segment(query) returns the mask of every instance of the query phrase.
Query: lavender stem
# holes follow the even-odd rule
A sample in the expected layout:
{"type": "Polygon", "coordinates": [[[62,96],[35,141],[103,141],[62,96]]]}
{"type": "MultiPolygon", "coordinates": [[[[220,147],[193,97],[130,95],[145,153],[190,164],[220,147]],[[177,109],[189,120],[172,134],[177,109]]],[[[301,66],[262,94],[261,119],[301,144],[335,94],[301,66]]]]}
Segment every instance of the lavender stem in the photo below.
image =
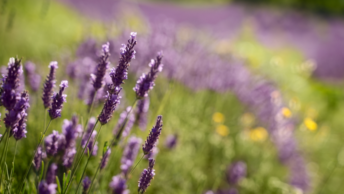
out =
{"type": "MultiPolygon", "coordinates": [[[[12,163],[12,168],[14,168],[15,156],[16,158],[17,150],[17,142],[19,141],[16,141],[15,146],[15,150],[12,163]]],[[[12,174],[13,176],[12,172],[14,173],[14,169],[13,171],[11,169],[10,179],[10,183],[9,184],[11,189],[12,183],[12,174]]]]}
{"type": "MultiPolygon", "coordinates": [[[[131,113],[132,111],[135,107],[137,103],[138,99],[135,99],[135,100],[132,106],[131,105],[131,109],[128,111],[124,121],[117,135],[117,136],[114,137],[111,142],[110,145],[106,151],[107,152],[110,148],[112,146],[116,146],[119,139],[120,138],[124,128],[127,122],[128,118],[128,117],[131,113]]],[[[92,180],[89,191],[93,190],[92,189],[92,186],[94,181],[96,178],[98,172],[100,168],[101,162],[98,166],[97,170],[92,180]]]]}
{"type": "MultiPolygon", "coordinates": [[[[80,155],[77,159],[77,161],[76,166],[72,169],[71,176],[70,180],[69,180],[66,188],[64,192],[62,193],[64,194],[66,193],[69,187],[75,173],[81,161],[83,154],[88,147],[89,146],[85,146],[82,151],[80,155]]],[[[98,118],[90,134],[92,134],[95,128],[98,123],[99,119],[98,118]]],[[[90,140],[92,136],[93,135],[90,135],[85,145],[88,145],[90,140]]]]}
{"type": "Polygon", "coordinates": [[[134,167],[134,168],[131,169],[129,173],[130,174],[137,166],[141,161],[145,155],[144,153],[143,155],[138,162],[134,167]]]}
{"type": "Polygon", "coordinates": [[[31,169],[35,155],[36,155],[38,148],[41,144],[44,137],[51,123],[52,119],[50,119],[50,120],[42,135],[40,140],[37,146],[36,147],[35,151],[31,160],[30,161],[29,167],[28,168],[25,174],[24,178],[20,191],[21,194],[22,192],[22,191],[24,188],[27,177],[31,169]]]}
{"type": "Polygon", "coordinates": [[[108,149],[112,146],[116,146],[119,140],[120,139],[125,126],[128,120],[128,117],[131,113],[134,108],[135,110],[135,107],[137,103],[138,99],[135,99],[135,100],[132,106],[131,105],[131,109],[128,111],[124,121],[119,131],[118,132],[118,133],[112,140],[108,149]]]}
{"type": "MultiPolygon", "coordinates": [[[[96,137],[94,143],[93,142],[92,148],[89,152],[88,158],[85,166],[81,177],[77,187],[76,193],[77,193],[82,181],[86,170],[89,162],[92,155],[93,150],[95,145],[96,145],[96,142],[99,137],[101,131],[102,125],[101,125],[96,137]]],[[[85,148],[87,144],[88,145],[87,143],[85,146],[85,148]]]]}

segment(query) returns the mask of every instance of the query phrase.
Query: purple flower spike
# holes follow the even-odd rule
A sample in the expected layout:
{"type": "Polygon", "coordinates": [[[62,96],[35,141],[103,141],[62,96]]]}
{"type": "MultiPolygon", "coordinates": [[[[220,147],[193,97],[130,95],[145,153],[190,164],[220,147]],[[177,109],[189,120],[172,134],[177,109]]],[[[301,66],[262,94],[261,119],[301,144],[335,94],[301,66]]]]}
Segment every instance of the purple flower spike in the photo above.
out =
{"type": "Polygon", "coordinates": [[[148,169],[144,169],[144,170],[141,175],[138,186],[138,193],[141,194],[145,193],[146,190],[150,184],[151,181],[154,177],[155,173],[153,168],[155,163],[155,160],[153,159],[149,159],[149,165],[148,169]]]}
{"type": "MultiPolygon", "coordinates": [[[[84,153],[86,154],[91,153],[91,155],[96,156],[98,151],[98,142],[95,142],[96,138],[96,136],[97,132],[95,131],[94,130],[87,146],[87,148],[86,148],[84,153]],[[93,146],[93,151],[92,149],[93,146]]],[[[83,143],[86,144],[87,140],[86,138],[86,141],[83,143]]],[[[83,145],[83,149],[85,146],[86,145],[83,145]]]]}
{"type": "Polygon", "coordinates": [[[162,116],[158,116],[157,119],[156,124],[152,129],[145,143],[142,148],[145,155],[146,155],[152,151],[152,149],[155,145],[161,133],[162,127],[163,126],[162,121],[162,116]]]}
{"type": "Polygon", "coordinates": [[[46,152],[48,156],[53,156],[57,153],[59,145],[59,142],[58,144],[60,137],[60,136],[58,132],[54,130],[52,133],[53,134],[48,135],[45,139],[45,144],[46,152]]]}
{"type": "Polygon", "coordinates": [[[64,101],[65,103],[67,95],[62,93],[68,86],[68,81],[64,80],[65,81],[62,81],[60,85],[60,89],[59,92],[54,94],[52,98],[53,100],[51,108],[48,110],[49,112],[50,117],[52,120],[57,118],[60,117],[61,117],[61,113],[64,101]]]}
{"type": "Polygon", "coordinates": [[[121,51],[121,57],[119,63],[117,67],[112,69],[110,75],[113,84],[113,88],[120,87],[124,82],[127,78],[129,64],[131,60],[135,58],[135,54],[136,52],[134,49],[134,48],[136,44],[136,33],[132,31],[130,39],[128,41],[127,45],[124,45],[124,43],[120,49],[121,51]]]}
{"type": "Polygon", "coordinates": [[[170,135],[166,138],[165,145],[168,149],[172,149],[175,148],[175,147],[177,143],[178,138],[177,134],[173,135],[170,135]]]}
{"type": "Polygon", "coordinates": [[[46,158],[46,154],[44,150],[43,150],[41,146],[40,145],[37,149],[37,151],[34,157],[34,162],[33,164],[36,170],[37,171],[38,171],[41,165],[42,159],[45,159],[46,158]]]}
{"type": "Polygon", "coordinates": [[[30,86],[33,91],[37,91],[39,89],[41,80],[41,76],[40,75],[35,73],[35,68],[36,70],[35,64],[29,61],[25,63],[25,66],[24,66],[27,77],[27,81],[28,81],[30,86]]]}
{"type": "Polygon", "coordinates": [[[57,169],[58,168],[56,164],[54,163],[53,162],[50,166],[46,175],[46,180],[48,184],[53,184],[51,183],[55,184],[56,183],[56,179],[57,169]]]}
{"type": "Polygon", "coordinates": [[[38,194],[56,194],[56,192],[57,184],[47,184],[44,180],[42,181],[41,181],[38,187],[38,194]]]}
{"type": "Polygon", "coordinates": [[[244,163],[245,162],[239,161],[232,164],[227,171],[227,181],[232,185],[236,185],[240,180],[246,176],[246,164],[244,163]]]}
{"type": "Polygon", "coordinates": [[[1,97],[1,103],[9,112],[15,106],[16,102],[16,97],[15,90],[19,87],[20,83],[20,76],[22,73],[21,59],[15,58],[10,58],[7,70],[8,70],[7,74],[3,79],[3,83],[2,87],[3,89],[1,97]]]}
{"type": "Polygon", "coordinates": [[[154,82],[156,78],[158,73],[162,71],[163,67],[162,60],[162,52],[159,52],[156,58],[157,59],[152,59],[150,63],[149,62],[150,71],[148,74],[144,74],[139,78],[135,87],[134,86],[134,90],[138,99],[141,99],[148,96],[148,92],[155,86],[155,83],[154,82]]]}
{"type": "Polygon", "coordinates": [[[11,128],[11,135],[13,135],[13,129],[15,129],[19,127],[19,121],[24,120],[25,120],[26,114],[26,112],[29,106],[29,96],[27,92],[25,90],[21,95],[17,102],[13,108],[13,109],[6,113],[6,116],[4,120],[6,128],[11,128]]]}
{"type": "Polygon", "coordinates": [[[82,194],[86,194],[87,193],[90,186],[91,182],[90,178],[86,176],[83,180],[83,189],[82,194]]]}
{"type": "Polygon", "coordinates": [[[70,168],[72,166],[76,152],[76,151],[75,147],[71,147],[67,149],[66,149],[62,159],[63,161],[63,166],[67,168],[70,168]]]}
{"type": "Polygon", "coordinates": [[[50,72],[46,79],[44,84],[43,87],[43,93],[42,97],[43,103],[45,108],[50,108],[51,104],[51,98],[53,93],[53,89],[55,86],[56,81],[55,80],[55,74],[56,70],[58,67],[58,63],[55,61],[54,61],[50,63],[49,68],[50,68],[50,72]]]}
{"type": "Polygon", "coordinates": [[[62,149],[66,149],[70,148],[75,147],[76,139],[79,133],[80,134],[82,130],[82,129],[81,125],[78,124],[78,120],[77,116],[73,115],[72,120],[73,121],[70,121],[66,119],[64,120],[62,128],[62,132],[64,136],[65,139],[64,144],[62,149]]]}
{"type": "Polygon", "coordinates": [[[106,167],[107,164],[109,159],[109,155],[111,154],[111,149],[108,149],[104,154],[101,160],[100,169],[101,170],[106,167]]]}
{"type": "Polygon", "coordinates": [[[147,125],[147,116],[149,108],[149,98],[148,97],[138,100],[138,102],[136,112],[136,123],[139,127],[141,130],[145,130],[147,125]]]}
{"type": "Polygon", "coordinates": [[[94,89],[96,90],[100,89],[103,85],[103,79],[104,77],[109,64],[110,63],[109,60],[110,53],[109,52],[109,43],[105,43],[107,44],[102,45],[102,53],[99,59],[99,62],[96,69],[96,73],[91,75],[92,80],[94,89]]]}
{"type": "Polygon", "coordinates": [[[119,103],[121,98],[118,94],[119,92],[116,94],[110,94],[108,91],[107,99],[105,103],[104,102],[104,106],[103,110],[100,115],[98,119],[99,119],[99,122],[103,125],[107,123],[108,123],[112,116],[112,115],[116,108],[118,103],[119,103]]]}
{"type": "Polygon", "coordinates": [[[118,135],[118,132],[119,134],[122,126],[123,128],[123,125],[127,116],[128,115],[127,122],[123,131],[121,135],[124,137],[128,136],[130,133],[131,129],[133,126],[135,121],[135,117],[133,113],[132,112],[129,116],[128,113],[131,111],[131,107],[130,106],[126,108],[126,110],[121,113],[117,124],[114,130],[113,131],[114,135],[118,135]]]}
{"type": "Polygon", "coordinates": [[[112,181],[110,183],[110,185],[109,185],[112,191],[112,194],[129,194],[129,190],[127,190],[126,180],[124,179],[119,175],[112,177],[112,181]]]}
{"type": "MultiPolygon", "coordinates": [[[[87,128],[85,134],[83,136],[81,143],[82,147],[84,148],[85,145],[91,134],[92,130],[93,129],[96,122],[96,119],[93,117],[89,119],[87,128]]],[[[89,140],[92,141],[92,140],[93,139],[89,140]]],[[[97,131],[92,131],[95,132],[97,131]]]]}
{"type": "Polygon", "coordinates": [[[125,177],[127,177],[130,170],[137,156],[138,152],[140,148],[140,145],[142,141],[140,138],[134,137],[130,137],[130,138],[124,150],[121,160],[121,167],[120,167],[125,177]]]}

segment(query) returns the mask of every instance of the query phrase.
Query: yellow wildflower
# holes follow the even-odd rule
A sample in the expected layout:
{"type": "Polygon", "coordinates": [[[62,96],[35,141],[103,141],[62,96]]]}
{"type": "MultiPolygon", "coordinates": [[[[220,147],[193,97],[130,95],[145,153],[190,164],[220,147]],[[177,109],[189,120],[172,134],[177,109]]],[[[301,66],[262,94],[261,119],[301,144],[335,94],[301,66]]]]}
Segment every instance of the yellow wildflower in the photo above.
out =
{"type": "Polygon", "coordinates": [[[317,129],[317,123],[310,118],[305,118],[304,120],[304,124],[307,128],[308,129],[311,131],[313,131],[317,129]]]}
{"type": "Polygon", "coordinates": [[[215,123],[223,123],[224,121],[224,115],[222,113],[218,112],[217,112],[213,114],[212,118],[215,123]]]}
{"type": "Polygon", "coordinates": [[[227,126],[223,125],[219,125],[216,127],[216,131],[219,135],[223,136],[227,136],[229,133],[229,128],[227,126]]]}
{"type": "Polygon", "coordinates": [[[268,136],[268,134],[265,128],[261,127],[257,127],[257,128],[250,130],[249,135],[250,139],[254,141],[258,141],[260,142],[265,141],[268,136]]]}
{"type": "Polygon", "coordinates": [[[292,112],[290,111],[291,110],[285,107],[283,108],[282,109],[282,113],[285,118],[290,118],[292,116],[292,112]]]}

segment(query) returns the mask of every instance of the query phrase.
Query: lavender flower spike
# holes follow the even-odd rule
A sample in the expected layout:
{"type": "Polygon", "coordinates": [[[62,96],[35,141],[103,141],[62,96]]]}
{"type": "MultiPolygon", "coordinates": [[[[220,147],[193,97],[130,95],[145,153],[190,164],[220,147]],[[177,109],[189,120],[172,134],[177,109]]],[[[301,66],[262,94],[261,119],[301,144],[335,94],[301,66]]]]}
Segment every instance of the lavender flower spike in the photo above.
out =
{"type": "Polygon", "coordinates": [[[57,67],[58,69],[58,64],[56,61],[52,61],[49,66],[50,70],[49,74],[47,77],[43,86],[43,93],[42,97],[43,103],[45,108],[50,108],[51,104],[51,98],[53,93],[53,89],[55,86],[56,81],[55,80],[55,74],[57,67]]]}
{"type": "Polygon", "coordinates": [[[99,122],[103,125],[107,123],[108,123],[112,116],[112,115],[116,108],[118,103],[120,102],[121,97],[118,95],[119,91],[116,93],[111,94],[108,92],[106,103],[105,101],[103,110],[100,115],[98,119],[99,119],[99,122]]]}
{"type": "Polygon", "coordinates": [[[42,159],[45,159],[46,158],[46,154],[40,145],[37,149],[37,151],[34,157],[34,161],[33,164],[36,170],[37,171],[38,171],[41,165],[42,159]]]}
{"type": "Polygon", "coordinates": [[[95,75],[93,73],[91,76],[93,82],[93,86],[95,90],[97,90],[101,88],[103,84],[103,79],[104,77],[109,64],[110,63],[109,60],[110,53],[109,52],[109,43],[105,43],[107,44],[102,45],[102,54],[100,58],[99,59],[99,63],[98,63],[95,75]]]}
{"type": "Polygon", "coordinates": [[[155,145],[161,133],[162,127],[163,126],[162,121],[162,116],[158,116],[157,119],[156,124],[152,129],[145,143],[142,148],[145,155],[149,154],[152,150],[152,149],[155,145]]]}
{"type": "Polygon", "coordinates": [[[246,164],[244,162],[240,161],[233,163],[229,168],[227,172],[227,179],[230,185],[236,185],[240,180],[246,176],[246,164]]]}
{"type": "Polygon", "coordinates": [[[86,176],[83,180],[83,189],[82,194],[86,194],[87,193],[90,186],[91,182],[90,178],[86,176]]]}
{"type": "Polygon", "coordinates": [[[61,113],[64,101],[65,103],[67,95],[62,93],[68,86],[68,81],[64,80],[65,81],[62,81],[60,85],[60,89],[58,93],[55,93],[53,97],[52,98],[53,100],[51,108],[48,110],[50,117],[52,120],[57,118],[60,117],[61,117],[61,113]]]}
{"type": "Polygon", "coordinates": [[[58,144],[60,137],[59,133],[58,132],[54,130],[52,133],[53,134],[48,135],[45,139],[45,144],[46,152],[48,156],[53,156],[57,153],[59,144],[58,144]]]}
{"type": "Polygon", "coordinates": [[[125,81],[127,79],[129,63],[130,63],[131,59],[134,59],[136,51],[135,52],[134,48],[136,44],[136,37],[137,33],[136,32],[132,32],[130,35],[130,39],[128,41],[127,45],[123,44],[122,45],[121,49],[120,47],[121,53],[121,57],[119,63],[117,67],[112,69],[110,75],[111,78],[113,83],[113,88],[120,87],[120,85],[124,83],[124,79],[125,81]]]}
{"type": "Polygon", "coordinates": [[[6,76],[4,76],[3,81],[2,89],[3,89],[1,97],[1,105],[3,105],[6,109],[10,111],[15,105],[16,101],[16,97],[15,90],[19,87],[20,83],[20,76],[23,72],[21,64],[21,59],[15,58],[10,58],[8,65],[8,72],[6,76]]]}
{"type": "Polygon", "coordinates": [[[147,115],[149,108],[149,104],[150,102],[148,97],[138,100],[136,112],[136,121],[135,121],[137,125],[138,125],[141,130],[145,130],[147,125],[147,115]]]}
{"type": "Polygon", "coordinates": [[[154,89],[152,88],[156,85],[155,84],[154,82],[157,76],[157,73],[161,72],[163,68],[162,59],[162,52],[159,52],[156,58],[157,59],[152,59],[150,63],[149,62],[150,72],[147,74],[143,74],[139,79],[137,82],[136,87],[135,85],[134,90],[138,99],[142,99],[143,97],[147,97],[148,95],[149,90],[154,89]]]}
{"type": "Polygon", "coordinates": [[[107,164],[109,159],[109,155],[111,154],[111,149],[108,149],[104,154],[101,160],[100,169],[101,170],[106,167],[107,164]]]}
{"type": "Polygon", "coordinates": [[[19,127],[19,121],[25,118],[26,116],[26,110],[28,109],[29,105],[29,96],[27,92],[25,90],[21,95],[19,99],[13,108],[13,109],[6,113],[6,116],[4,120],[6,128],[11,128],[11,135],[13,135],[13,129],[15,129],[19,127]]]}
{"type": "Polygon", "coordinates": [[[144,169],[144,170],[141,175],[138,186],[138,193],[141,194],[145,193],[146,190],[150,184],[151,181],[154,177],[155,173],[153,168],[155,163],[155,160],[153,159],[149,159],[149,165],[148,169],[144,169]]]}
{"type": "Polygon", "coordinates": [[[129,141],[124,150],[121,160],[121,167],[120,167],[125,177],[127,177],[128,174],[137,156],[138,152],[140,148],[140,145],[142,141],[140,138],[134,137],[130,137],[129,141]]]}
{"type": "Polygon", "coordinates": [[[46,180],[48,184],[54,184],[56,183],[56,179],[57,169],[58,168],[56,164],[54,163],[53,162],[50,166],[46,175],[46,180]]]}
{"type": "Polygon", "coordinates": [[[126,180],[124,179],[119,175],[112,177],[112,181],[110,183],[110,185],[109,185],[112,190],[112,194],[129,194],[129,190],[127,190],[126,180]]]}
{"type": "Polygon", "coordinates": [[[57,186],[56,184],[47,184],[44,180],[42,181],[41,181],[38,187],[38,194],[56,194],[56,190],[57,186]]]}

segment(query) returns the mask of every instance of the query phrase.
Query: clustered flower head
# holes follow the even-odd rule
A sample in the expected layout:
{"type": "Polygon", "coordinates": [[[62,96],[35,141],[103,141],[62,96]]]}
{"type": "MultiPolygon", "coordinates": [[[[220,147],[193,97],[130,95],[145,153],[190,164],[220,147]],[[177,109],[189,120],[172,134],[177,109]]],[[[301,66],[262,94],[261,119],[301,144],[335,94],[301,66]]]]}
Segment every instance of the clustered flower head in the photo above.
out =
{"type": "Polygon", "coordinates": [[[132,127],[133,127],[135,120],[135,116],[131,111],[132,107],[130,106],[129,106],[121,113],[119,119],[115,128],[113,131],[114,135],[119,136],[125,137],[129,135],[132,127]]]}
{"type": "Polygon", "coordinates": [[[57,184],[47,184],[46,181],[42,180],[44,181],[41,181],[38,187],[38,194],[56,194],[56,192],[57,184]]]}
{"type": "Polygon", "coordinates": [[[112,191],[112,194],[129,194],[129,190],[127,190],[127,187],[126,180],[119,175],[112,177],[112,181],[110,183],[110,185],[109,185],[112,191]]]}
{"type": "Polygon", "coordinates": [[[58,68],[58,64],[56,61],[52,61],[49,66],[50,70],[49,74],[47,77],[43,86],[43,93],[42,97],[43,103],[45,108],[49,108],[51,107],[51,103],[52,99],[53,89],[55,86],[56,81],[55,78],[56,69],[58,68]]]}
{"type": "Polygon", "coordinates": [[[88,191],[91,184],[91,182],[90,178],[86,176],[83,180],[83,189],[82,194],[86,194],[88,191]]]}
{"type": "Polygon", "coordinates": [[[99,59],[99,62],[96,69],[96,73],[91,75],[92,83],[93,81],[93,86],[96,91],[100,89],[103,85],[103,79],[105,75],[107,69],[110,63],[109,60],[110,55],[109,50],[109,43],[107,43],[102,45],[102,53],[99,59]]]}
{"type": "Polygon", "coordinates": [[[155,174],[155,170],[153,169],[155,162],[155,160],[153,159],[149,159],[149,165],[148,169],[144,169],[139,180],[138,189],[138,193],[141,194],[145,193],[145,192],[150,184],[151,180],[153,179],[155,174]]]}
{"type": "Polygon", "coordinates": [[[150,70],[148,74],[142,74],[142,75],[138,80],[136,85],[134,88],[134,90],[138,99],[141,99],[148,96],[148,92],[155,86],[155,83],[154,82],[157,76],[157,73],[161,72],[163,68],[162,59],[162,52],[159,52],[155,60],[153,58],[149,64],[150,70]]]}
{"type": "Polygon", "coordinates": [[[16,101],[17,94],[16,96],[16,91],[20,84],[20,76],[23,72],[21,64],[21,59],[15,58],[10,58],[8,65],[8,70],[7,75],[3,77],[2,90],[0,102],[9,112],[15,106],[17,99],[16,101]]]}
{"type": "Polygon", "coordinates": [[[109,157],[111,153],[111,149],[107,149],[107,151],[103,154],[100,164],[100,170],[101,170],[106,167],[107,163],[108,163],[109,157]]]}
{"type": "Polygon", "coordinates": [[[46,158],[46,154],[44,150],[43,150],[41,146],[40,145],[37,149],[36,153],[34,157],[34,161],[33,164],[36,170],[37,171],[38,171],[41,165],[42,161],[42,160],[46,158]]]}
{"type": "Polygon", "coordinates": [[[142,148],[145,155],[146,155],[151,152],[157,141],[161,133],[162,127],[163,126],[162,121],[162,116],[158,116],[157,119],[155,126],[154,126],[150,132],[150,133],[142,148]]]}
{"type": "Polygon", "coordinates": [[[108,91],[107,98],[107,99],[105,103],[104,102],[104,107],[98,119],[101,124],[103,125],[107,123],[108,123],[112,116],[112,115],[116,108],[118,103],[120,103],[120,101],[121,97],[118,95],[119,91],[116,95],[116,93],[109,93],[108,91]]]}
{"type": "Polygon", "coordinates": [[[127,44],[122,44],[122,46],[120,49],[121,53],[121,57],[119,61],[119,63],[117,67],[112,69],[110,75],[110,76],[112,80],[113,88],[119,87],[125,82],[123,81],[127,79],[128,71],[129,64],[133,58],[134,60],[136,51],[135,52],[134,48],[136,44],[136,37],[137,33],[135,32],[131,32],[130,37],[127,44]]]}
{"type": "Polygon", "coordinates": [[[62,81],[60,85],[60,89],[59,92],[54,94],[52,98],[53,100],[51,107],[48,111],[51,119],[55,119],[59,117],[61,117],[61,113],[64,101],[65,103],[67,95],[62,93],[66,90],[64,89],[68,87],[68,81],[64,80],[65,81],[62,81]]]}
{"type": "Polygon", "coordinates": [[[5,119],[4,119],[6,127],[10,129],[10,134],[13,135],[16,140],[19,140],[26,136],[27,131],[26,130],[26,124],[27,110],[29,107],[29,96],[28,94],[25,90],[18,99],[15,105],[12,110],[9,111],[6,115],[5,119]]]}
{"type": "Polygon", "coordinates": [[[29,61],[25,63],[24,67],[27,79],[27,82],[28,80],[30,86],[33,91],[37,91],[39,89],[41,81],[41,76],[35,72],[36,68],[35,64],[29,61]]]}
{"type": "Polygon", "coordinates": [[[229,168],[227,172],[227,178],[228,182],[232,185],[236,185],[240,180],[246,176],[246,164],[244,162],[240,161],[233,163],[229,168]]]}
{"type": "Polygon", "coordinates": [[[149,108],[149,97],[148,97],[138,100],[137,104],[136,115],[136,119],[135,123],[138,125],[141,130],[145,130],[147,125],[147,115],[149,108]]]}
{"type": "Polygon", "coordinates": [[[131,136],[124,150],[121,160],[121,167],[120,167],[125,177],[127,177],[130,170],[137,156],[138,152],[140,148],[140,145],[142,141],[141,139],[133,136],[132,138],[131,136]]]}
{"type": "Polygon", "coordinates": [[[165,145],[168,149],[172,149],[176,147],[175,146],[177,145],[178,137],[178,135],[176,134],[172,134],[174,135],[170,135],[166,138],[165,145]]]}
{"type": "Polygon", "coordinates": [[[60,135],[61,134],[57,133],[59,132],[54,130],[52,133],[53,134],[48,135],[45,139],[45,144],[46,154],[49,156],[55,156],[53,155],[57,154],[59,145],[60,135]]]}

